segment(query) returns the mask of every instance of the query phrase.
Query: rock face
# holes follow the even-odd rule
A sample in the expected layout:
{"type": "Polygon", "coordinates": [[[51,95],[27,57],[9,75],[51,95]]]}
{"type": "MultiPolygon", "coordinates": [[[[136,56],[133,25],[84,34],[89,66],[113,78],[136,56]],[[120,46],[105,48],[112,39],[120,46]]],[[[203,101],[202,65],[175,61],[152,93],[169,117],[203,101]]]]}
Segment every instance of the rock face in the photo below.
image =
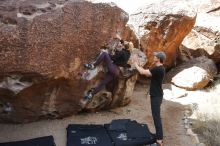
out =
{"type": "Polygon", "coordinates": [[[128,24],[123,32],[122,37],[124,40],[131,41],[133,44],[135,48],[140,48],[140,44],[138,35],[137,34],[134,29],[133,25],[130,25],[128,24]]]}
{"type": "Polygon", "coordinates": [[[187,35],[185,39],[183,40],[182,45],[179,49],[179,53],[178,57],[180,61],[181,62],[189,60],[191,58],[193,58],[201,56],[206,56],[214,60],[216,64],[220,62],[220,28],[219,23],[220,25],[220,18],[219,20],[220,14],[220,8],[219,10],[220,5],[220,1],[202,0],[204,1],[195,2],[193,5],[198,8],[198,12],[195,26],[194,27],[191,32],[187,35]]]}
{"type": "Polygon", "coordinates": [[[166,82],[171,82],[175,85],[181,88],[183,88],[188,90],[192,90],[201,89],[205,87],[213,78],[217,73],[217,69],[215,64],[211,59],[207,59],[209,58],[202,56],[204,57],[201,57],[195,58],[178,66],[167,73],[166,80],[166,82]]]}
{"type": "MultiPolygon", "coordinates": [[[[79,101],[90,87],[93,86],[103,78],[104,71],[102,71],[94,75],[91,79],[87,80],[81,76],[84,71],[83,64],[94,60],[99,51],[99,47],[107,42],[118,32],[123,31],[128,20],[128,15],[121,9],[112,4],[95,4],[84,1],[37,0],[8,0],[6,1],[0,1],[0,80],[0,122],[13,122],[17,123],[28,122],[48,118],[61,118],[78,112],[83,109],[78,106],[79,101]]],[[[114,82],[110,91],[111,97],[107,104],[100,102],[96,104],[94,110],[125,105],[129,103],[129,99],[134,85],[130,82],[135,82],[136,76],[129,76],[127,78],[114,82]],[[129,88],[124,85],[132,84],[129,88]]]]}
{"type": "Polygon", "coordinates": [[[155,3],[147,5],[139,9],[136,13],[132,14],[129,20],[129,24],[133,25],[136,33],[137,33],[140,39],[140,44],[143,50],[147,56],[149,60],[147,65],[150,66],[153,64],[153,52],[161,50],[165,52],[167,56],[167,59],[165,63],[166,67],[171,67],[175,65],[177,54],[177,49],[186,35],[189,33],[194,25],[196,18],[196,13],[194,9],[189,5],[183,1],[179,2],[173,1],[165,1],[163,2],[155,3]]]}

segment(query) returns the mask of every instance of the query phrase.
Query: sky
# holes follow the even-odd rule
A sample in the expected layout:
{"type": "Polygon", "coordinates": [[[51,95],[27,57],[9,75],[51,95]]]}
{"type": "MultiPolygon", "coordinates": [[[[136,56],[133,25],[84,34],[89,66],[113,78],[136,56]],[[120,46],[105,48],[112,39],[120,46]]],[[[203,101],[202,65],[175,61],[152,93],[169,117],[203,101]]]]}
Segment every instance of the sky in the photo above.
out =
{"type": "MultiPolygon", "coordinates": [[[[97,2],[104,2],[102,3],[107,2],[112,2],[116,3],[119,7],[126,11],[127,13],[132,14],[132,12],[133,12],[144,4],[146,3],[150,3],[153,1],[151,0],[92,0],[90,1],[97,2]]],[[[154,2],[157,1],[162,1],[160,0],[154,0],[154,2]]]]}
{"type": "MultiPolygon", "coordinates": [[[[87,1],[100,2],[113,2],[115,3],[124,10],[130,14],[140,7],[144,4],[147,3],[167,1],[172,1],[170,0],[89,0],[87,1]]],[[[220,3],[220,0],[171,0],[175,2],[176,1],[181,1],[185,2],[183,1],[190,3],[190,5],[192,5],[196,4],[198,6],[199,3],[201,3],[201,4],[209,1],[213,3],[218,3],[216,2],[220,3]]]]}

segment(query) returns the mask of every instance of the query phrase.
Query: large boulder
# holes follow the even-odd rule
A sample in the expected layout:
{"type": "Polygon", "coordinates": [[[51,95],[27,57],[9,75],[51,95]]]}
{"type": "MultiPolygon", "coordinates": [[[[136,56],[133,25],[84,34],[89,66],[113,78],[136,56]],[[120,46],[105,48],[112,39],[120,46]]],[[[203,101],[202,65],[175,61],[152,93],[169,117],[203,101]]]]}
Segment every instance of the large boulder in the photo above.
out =
{"type": "Polygon", "coordinates": [[[190,59],[191,58],[193,58],[201,56],[206,56],[214,60],[216,64],[220,62],[220,28],[219,23],[220,25],[220,18],[219,20],[220,15],[220,11],[219,7],[220,7],[220,1],[205,0],[201,1],[196,1],[191,5],[193,5],[198,8],[198,13],[195,26],[194,27],[190,33],[186,36],[182,43],[182,44],[179,49],[179,53],[178,57],[180,62],[186,61],[190,59]]]}
{"type": "Polygon", "coordinates": [[[153,52],[161,50],[166,53],[167,57],[165,64],[167,67],[171,67],[175,65],[177,53],[177,49],[186,35],[190,32],[195,23],[196,17],[196,12],[188,3],[181,1],[164,1],[162,2],[154,3],[145,5],[132,14],[131,15],[128,23],[134,26],[134,30],[140,39],[140,43],[141,47],[147,56],[149,60],[146,66],[150,67],[153,63],[153,52]]]}
{"type": "MultiPolygon", "coordinates": [[[[81,77],[84,71],[83,64],[89,62],[94,61],[96,55],[100,53],[99,47],[108,42],[118,32],[123,31],[128,20],[128,14],[113,4],[94,4],[86,1],[46,0],[8,0],[6,1],[0,1],[0,95],[0,122],[28,122],[48,118],[60,118],[74,114],[82,110],[79,105],[79,101],[85,94],[89,88],[93,86],[103,78],[104,71],[98,72],[88,80],[81,77]]],[[[135,77],[131,76],[127,76],[123,81],[114,82],[110,91],[112,100],[110,100],[108,106],[104,105],[99,101],[98,107],[106,108],[110,108],[127,104],[131,95],[133,85],[129,88],[125,86],[130,83],[131,79],[135,83],[135,77]],[[129,96],[127,92],[129,89],[129,96]]],[[[101,108],[94,108],[96,110],[101,108]]]]}
{"type": "Polygon", "coordinates": [[[140,48],[140,44],[138,35],[137,34],[134,29],[133,25],[127,24],[125,29],[122,33],[122,39],[126,40],[127,41],[132,42],[135,48],[140,48]]]}
{"type": "Polygon", "coordinates": [[[166,78],[166,82],[170,82],[179,87],[184,89],[191,90],[195,90],[204,88],[214,77],[217,73],[217,69],[215,64],[212,60],[207,58],[208,57],[203,56],[203,57],[194,58],[189,61],[182,64],[173,69],[167,73],[166,78]]]}

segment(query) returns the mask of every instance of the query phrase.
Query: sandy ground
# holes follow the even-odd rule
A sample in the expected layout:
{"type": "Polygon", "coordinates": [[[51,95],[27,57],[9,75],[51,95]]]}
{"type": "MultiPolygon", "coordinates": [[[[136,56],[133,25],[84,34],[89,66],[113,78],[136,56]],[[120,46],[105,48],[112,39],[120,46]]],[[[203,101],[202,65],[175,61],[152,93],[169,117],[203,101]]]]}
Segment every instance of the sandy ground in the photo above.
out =
{"type": "MultiPolygon", "coordinates": [[[[29,124],[14,125],[6,124],[0,124],[0,142],[4,142],[22,140],[44,136],[53,135],[57,146],[66,146],[66,127],[70,124],[74,123],[81,124],[109,123],[113,119],[129,118],[137,121],[143,123],[147,123],[151,131],[154,132],[154,128],[152,119],[151,114],[149,97],[147,97],[146,92],[146,87],[139,85],[135,88],[132,101],[128,106],[111,110],[94,113],[84,113],[70,117],[59,120],[49,120],[31,123],[29,124]]],[[[164,128],[164,134],[165,146],[196,146],[191,143],[191,138],[185,134],[186,132],[183,126],[182,121],[184,106],[178,103],[173,102],[164,100],[162,106],[162,117],[164,128]]]]}

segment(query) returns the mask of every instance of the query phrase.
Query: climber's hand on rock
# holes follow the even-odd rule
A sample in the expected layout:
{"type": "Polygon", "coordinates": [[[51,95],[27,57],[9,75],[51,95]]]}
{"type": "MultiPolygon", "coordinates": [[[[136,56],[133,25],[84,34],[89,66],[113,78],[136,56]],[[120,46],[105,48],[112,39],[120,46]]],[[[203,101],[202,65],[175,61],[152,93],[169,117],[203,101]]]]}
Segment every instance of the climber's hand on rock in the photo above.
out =
{"type": "Polygon", "coordinates": [[[121,40],[121,36],[120,38],[119,34],[117,34],[113,37],[120,40],[121,40]]]}
{"type": "Polygon", "coordinates": [[[135,54],[132,58],[132,63],[135,65],[139,65],[139,63],[137,55],[135,54]]]}

